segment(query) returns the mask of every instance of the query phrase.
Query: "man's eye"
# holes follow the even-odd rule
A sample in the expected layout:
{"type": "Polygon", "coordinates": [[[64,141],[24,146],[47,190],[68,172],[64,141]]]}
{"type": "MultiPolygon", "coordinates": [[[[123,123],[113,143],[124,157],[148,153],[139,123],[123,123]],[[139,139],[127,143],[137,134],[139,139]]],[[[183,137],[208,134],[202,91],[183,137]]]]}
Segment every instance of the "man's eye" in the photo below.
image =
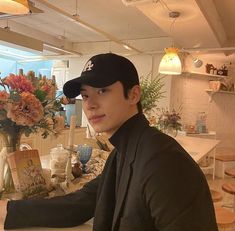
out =
{"type": "Polygon", "coordinates": [[[85,100],[88,98],[88,95],[81,95],[82,99],[85,100]]]}
{"type": "Polygon", "coordinates": [[[104,89],[99,89],[98,92],[98,94],[102,94],[106,92],[108,90],[104,89]]]}

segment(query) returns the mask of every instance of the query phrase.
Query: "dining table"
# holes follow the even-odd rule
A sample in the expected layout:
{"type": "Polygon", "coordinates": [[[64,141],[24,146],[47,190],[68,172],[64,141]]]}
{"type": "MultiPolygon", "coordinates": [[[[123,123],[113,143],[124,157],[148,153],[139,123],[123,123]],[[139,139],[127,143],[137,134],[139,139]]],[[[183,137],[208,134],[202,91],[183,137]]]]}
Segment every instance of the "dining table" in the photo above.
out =
{"type": "MultiPolygon", "coordinates": [[[[77,226],[73,227],[63,228],[56,228],[40,227],[30,227],[18,229],[11,229],[11,231],[92,231],[92,224],[91,222],[87,222],[87,223],[77,226]]],[[[0,223],[0,225],[0,230],[3,230],[3,224],[2,227],[0,223]]]]}
{"type": "Polygon", "coordinates": [[[220,142],[220,140],[216,139],[212,139],[196,137],[193,137],[182,134],[178,134],[175,138],[178,143],[183,147],[194,160],[195,162],[199,163],[199,162],[213,151],[220,142]]]}

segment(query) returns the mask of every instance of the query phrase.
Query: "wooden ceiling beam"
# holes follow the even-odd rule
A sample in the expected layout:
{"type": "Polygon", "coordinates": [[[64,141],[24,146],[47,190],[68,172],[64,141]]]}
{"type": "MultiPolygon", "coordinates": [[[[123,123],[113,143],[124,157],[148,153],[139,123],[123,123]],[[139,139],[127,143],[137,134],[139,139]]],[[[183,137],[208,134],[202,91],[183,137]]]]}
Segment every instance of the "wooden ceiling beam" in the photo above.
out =
{"type": "Polygon", "coordinates": [[[88,23],[80,18],[79,16],[73,15],[70,14],[62,9],[57,7],[50,3],[46,0],[37,0],[37,2],[38,2],[52,10],[53,10],[61,15],[62,15],[69,19],[69,20],[81,25],[83,27],[87,28],[87,29],[99,34],[103,36],[109,40],[114,42],[122,46],[126,46],[130,48],[132,50],[138,53],[142,53],[143,52],[139,50],[131,45],[124,42],[111,34],[108,33],[93,25],[88,23]]]}
{"type": "Polygon", "coordinates": [[[225,46],[227,42],[228,38],[227,37],[226,32],[222,23],[220,15],[219,15],[213,0],[195,0],[196,4],[197,4],[201,11],[201,12],[207,21],[213,32],[217,40],[221,47],[225,46]]]}
{"type": "Polygon", "coordinates": [[[33,50],[42,52],[43,50],[43,43],[42,41],[37,39],[33,39],[33,38],[19,33],[8,30],[9,29],[0,28],[0,40],[1,40],[5,42],[14,44],[18,46],[25,47],[33,50]]]}

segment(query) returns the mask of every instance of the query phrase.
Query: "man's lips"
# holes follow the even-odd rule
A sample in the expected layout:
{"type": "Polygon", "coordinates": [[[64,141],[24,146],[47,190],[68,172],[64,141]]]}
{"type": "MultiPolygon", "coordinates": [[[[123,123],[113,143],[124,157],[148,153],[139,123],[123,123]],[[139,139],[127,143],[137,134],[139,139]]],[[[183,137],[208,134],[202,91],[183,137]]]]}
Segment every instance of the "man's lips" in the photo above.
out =
{"type": "Polygon", "coordinates": [[[105,115],[97,115],[89,117],[88,121],[89,119],[89,122],[95,123],[98,122],[102,119],[103,119],[105,115]]]}

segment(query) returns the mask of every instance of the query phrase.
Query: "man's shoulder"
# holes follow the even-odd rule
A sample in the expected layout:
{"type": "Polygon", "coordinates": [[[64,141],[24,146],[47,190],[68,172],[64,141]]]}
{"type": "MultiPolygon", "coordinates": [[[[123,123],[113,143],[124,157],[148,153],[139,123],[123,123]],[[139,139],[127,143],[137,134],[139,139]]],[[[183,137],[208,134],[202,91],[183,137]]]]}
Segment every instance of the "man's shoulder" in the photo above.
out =
{"type": "Polygon", "coordinates": [[[167,142],[167,143],[171,142],[176,143],[176,140],[162,132],[156,128],[154,127],[148,127],[142,132],[141,137],[143,139],[145,140],[143,141],[148,141],[154,144],[155,145],[159,143],[160,142],[167,142]]]}

